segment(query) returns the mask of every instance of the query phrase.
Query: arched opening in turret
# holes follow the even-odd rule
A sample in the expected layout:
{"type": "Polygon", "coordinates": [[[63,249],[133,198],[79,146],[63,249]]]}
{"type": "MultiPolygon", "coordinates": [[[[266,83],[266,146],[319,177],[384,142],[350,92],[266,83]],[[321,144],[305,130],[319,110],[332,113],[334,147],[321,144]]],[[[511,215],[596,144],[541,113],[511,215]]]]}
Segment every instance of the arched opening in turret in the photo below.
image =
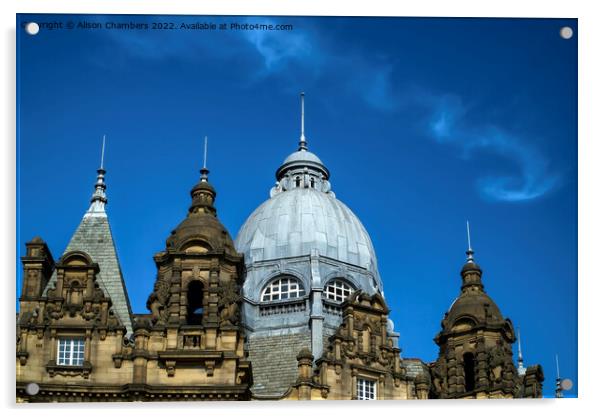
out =
{"type": "Polygon", "coordinates": [[[311,188],[315,188],[315,181],[313,177],[310,180],[310,186],[311,188]]]}
{"type": "Polygon", "coordinates": [[[296,177],[295,180],[295,185],[297,188],[300,187],[301,183],[301,181],[300,177],[296,177]]]}
{"type": "Polygon", "coordinates": [[[465,385],[465,391],[467,392],[471,391],[475,389],[475,374],[474,370],[475,366],[474,356],[471,352],[463,354],[463,362],[465,385]]]}
{"type": "Polygon", "coordinates": [[[197,325],[202,323],[203,307],[203,284],[199,281],[193,281],[189,283],[187,293],[188,308],[187,319],[187,324],[197,325]]]}

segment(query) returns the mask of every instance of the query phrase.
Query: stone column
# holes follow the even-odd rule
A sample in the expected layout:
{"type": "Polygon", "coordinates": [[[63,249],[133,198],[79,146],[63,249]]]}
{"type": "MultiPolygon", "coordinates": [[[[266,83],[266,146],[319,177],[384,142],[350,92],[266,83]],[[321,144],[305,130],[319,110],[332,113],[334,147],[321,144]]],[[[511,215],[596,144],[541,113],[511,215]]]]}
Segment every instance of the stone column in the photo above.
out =
{"type": "Polygon", "coordinates": [[[133,372],[133,384],[146,384],[148,358],[147,351],[147,343],[149,336],[149,331],[144,328],[138,328],[134,330],[134,335],[135,345],[132,354],[133,363],[134,367],[133,372]]]}
{"type": "Polygon", "coordinates": [[[50,356],[51,360],[58,364],[57,355],[58,351],[58,347],[57,345],[59,341],[58,336],[57,338],[56,330],[51,330],[50,335],[50,356]]]}
{"type": "Polygon", "coordinates": [[[415,382],[416,395],[417,399],[423,400],[428,399],[428,395],[430,386],[428,378],[425,373],[421,373],[416,376],[415,382]]]}
{"type": "Polygon", "coordinates": [[[353,400],[357,400],[358,396],[357,389],[357,370],[352,368],[351,373],[351,399],[353,400]]]}
{"type": "Polygon", "coordinates": [[[299,400],[311,400],[311,388],[313,365],[313,360],[314,358],[311,353],[306,347],[299,352],[297,356],[298,366],[298,376],[297,381],[299,393],[299,400]]]}
{"type": "Polygon", "coordinates": [[[91,362],[92,334],[91,330],[86,330],[84,341],[84,363],[88,363],[91,362]]]}
{"type": "Polygon", "coordinates": [[[385,377],[384,375],[380,375],[378,379],[377,385],[378,387],[376,394],[376,399],[379,400],[384,400],[385,398],[385,377]]]}

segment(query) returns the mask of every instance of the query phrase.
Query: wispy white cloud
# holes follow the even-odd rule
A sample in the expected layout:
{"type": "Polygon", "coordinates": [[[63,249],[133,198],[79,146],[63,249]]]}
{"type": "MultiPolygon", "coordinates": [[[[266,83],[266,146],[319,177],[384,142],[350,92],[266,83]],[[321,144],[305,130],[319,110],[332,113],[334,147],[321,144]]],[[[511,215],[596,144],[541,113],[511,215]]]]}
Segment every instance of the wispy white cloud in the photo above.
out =
{"type": "Polygon", "coordinates": [[[393,65],[386,63],[369,63],[363,58],[353,58],[354,73],[349,78],[350,88],[354,89],[369,106],[375,109],[389,112],[394,111],[399,107],[399,102],[395,96],[394,91],[394,83],[392,78],[393,70],[393,65]]]}
{"type": "MultiPolygon", "coordinates": [[[[394,111],[398,106],[398,99],[394,96],[393,66],[387,59],[375,59],[352,49],[340,49],[338,45],[333,45],[320,36],[317,29],[306,23],[303,30],[285,31],[245,31],[243,35],[262,60],[263,67],[258,70],[261,75],[276,75],[292,77],[291,72],[302,72],[305,82],[319,77],[334,80],[337,88],[343,89],[352,96],[357,96],[371,108],[384,111],[394,111]]],[[[247,23],[277,24],[276,20],[248,18],[247,23]]]]}
{"type": "Polygon", "coordinates": [[[427,106],[430,116],[428,126],[433,137],[439,142],[444,142],[453,141],[456,137],[459,122],[466,113],[466,107],[460,98],[455,95],[442,95],[437,97],[430,94],[426,94],[422,92],[419,99],[422,104],[427,106]]]}
{"type": "MultiPolygon", "coordinates": [[[[243,37],[252,45],[258,54],[262,57],[263,65],[262,71],[271,73],[282,69],[291,63],[302,63],[307,61],[312,55],[312,42],[310,41],[308,32],[302,31],[297,32],[292,31],[246,30],[242,32],[243,37]]],[[[246,23],[257,23],[269,25],[276,25],[279,23],[272,20],[263,18],[259,21],[255,18],[247,18],[246,23]]]]}
{"type": "Polygon", "coordinates": [[[505,159],[515,167],[514,172],[491,173],[477,178],[476,183],[479,192],[484,199],[492,201],[519,202],[532,200],[542,196],[561,184],[561,176],[551,169],[549,160],[539,149],[523,138],[517,136],[498,126],[484,125],[474,121],[462,99],[455,95],[443,95],[439,97],[429,94],[423,94],[421,101],[431,109],[428,121],[428,135],[438,143],[446,143],[458,149],[465,159],[471,159],[479,152],[493,154],[505,159]]]}

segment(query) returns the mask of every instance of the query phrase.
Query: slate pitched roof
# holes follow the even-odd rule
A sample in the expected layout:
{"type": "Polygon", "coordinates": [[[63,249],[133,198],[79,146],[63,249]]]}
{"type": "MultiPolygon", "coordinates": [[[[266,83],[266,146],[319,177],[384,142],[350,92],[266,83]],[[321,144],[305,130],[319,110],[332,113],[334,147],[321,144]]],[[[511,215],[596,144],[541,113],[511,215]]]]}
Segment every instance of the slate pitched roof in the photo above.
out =
{"type": "Polygon", "coordinates": [[[311,334],[307,331],[300,333],[262,336],[250,335],[248,342],[249,359],[252,363],[254,384],[251,389],[255,395],[264,396],[276,396],[283,395],[297,379],[297,363],[296,356],[302,348],[311,346],[311,334]]]}

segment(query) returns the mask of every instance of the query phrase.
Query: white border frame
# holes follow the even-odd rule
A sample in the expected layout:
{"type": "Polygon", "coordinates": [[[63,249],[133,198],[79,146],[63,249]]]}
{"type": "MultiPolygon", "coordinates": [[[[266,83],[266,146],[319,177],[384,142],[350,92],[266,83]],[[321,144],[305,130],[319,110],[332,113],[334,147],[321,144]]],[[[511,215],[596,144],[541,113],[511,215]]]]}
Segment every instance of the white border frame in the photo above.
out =
{"type": "Polygon", "coordinates": [[[15,238],[16,234],[15,91],[15,13],[93,13],[128,14],[308,15],[380,16],[569,17],[579,18],[579,168],[579,306],[579,400],[456,402],[443,401],[417,402],[316,402],[301,404],[260,402],[228,404],[218,403],[202,404],[202,411],[218,416],[241,412],[252,417],[285,413],[289,416],[305,416],[317,407],[322,411],[360,415],[378,407],[382,413],[414,412],[451,415],[464,414],[477,408],[488,416],[504,416],[524,408],[547,415],[577,415],[599,406],[599,383],[602,372],[598,348],[602,346],[598,320],[602,315],[602,304],[598,299],[601,289],[598,256],[598,237],[602,235],[600,216],[602,208],[598,178],[602,178],[601,149],[602,128],[599,122],[602,66],[601,51],[602,25],[600,12],[594,1],[564,1],[552,0],[527,2],[523,0],[488,1],[468,0],[425,0],[393,4],[390,0],[372,0],[368,2],[327,1],[235,0],[193,2],[186,0],[157,1],[121,0],[73,1],[65,0],[9,0],[1,3],[4,40],[2,44],[2,79],[5,95],[2,105],[2,119],[0,125],[5,128],[0,155],[3,174],[0,178],[4,198],[0,199],[3,236],[1,250],[5,304],[5,342],[2,346],[6,360],[2,362],[4,380],[1,405],[29,414],[47,413],[61,415],[80,414],[83,409],[90,415],[105,414],[107,408],[125,410],[132,416],[164,415],[168,409],[183,408],[198,411],[201,405],[197,403],[183,405],[172,403],[150,404],[62,404],[58,406],[14,406],[14,356],[15,295],[16,257],[15,238]]]}

